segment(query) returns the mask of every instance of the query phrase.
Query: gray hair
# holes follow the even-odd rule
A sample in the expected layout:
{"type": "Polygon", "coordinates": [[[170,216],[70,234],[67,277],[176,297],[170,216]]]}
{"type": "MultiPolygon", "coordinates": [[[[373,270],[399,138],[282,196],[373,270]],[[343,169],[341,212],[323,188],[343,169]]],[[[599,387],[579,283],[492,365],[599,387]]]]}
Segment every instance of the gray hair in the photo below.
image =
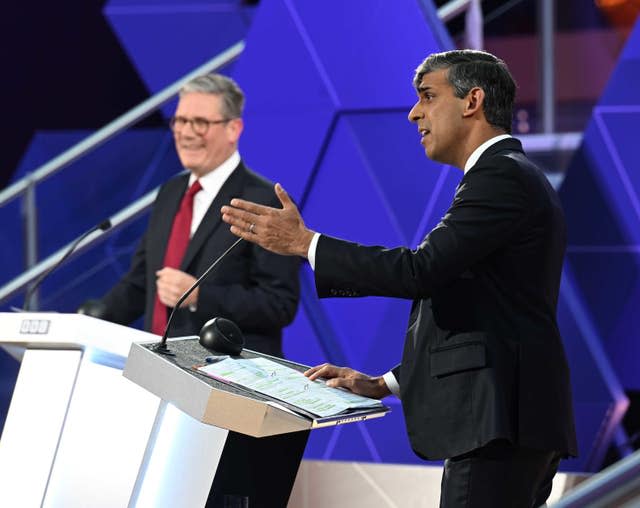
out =
{"type": "Polygon", "coordinates": [[[200,93],[211,94],[221,96],[222,100],[222,109],[221,114],[226,118],[241,118],[245,99],[243,92],[234,80],[220,74],[207,74],[195,78],[183,85],[179,92],[180,97],[190,93],[200,93]]]}
{"type": "Polygon", "coordinates": [[[413,83],[417,90],[424,75],[439,69],[448,69],[447,78],[454,91],[455,97],[464,98],[474,86],[484,89],[485,97],[483,108],[488,123],[509,133],[511,132],[512,112],[516,89],[516,85],[505,62],[490,53],[474,50],[454,50],[445,52],[432,54],[424,60],[416,70],[413,83]]]}

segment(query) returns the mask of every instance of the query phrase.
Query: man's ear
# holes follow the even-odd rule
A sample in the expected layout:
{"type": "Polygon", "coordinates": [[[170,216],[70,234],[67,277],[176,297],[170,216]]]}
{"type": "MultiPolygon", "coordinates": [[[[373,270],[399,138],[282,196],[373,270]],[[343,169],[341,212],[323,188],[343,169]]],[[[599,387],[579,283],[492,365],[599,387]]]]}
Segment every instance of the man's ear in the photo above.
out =
{"type": "Polygon", "coordinates": [[[229,142],[237,143],[243,130],[243,122],[242,118],[231,119],[229,123],[227,133],[228,131],[229,142]]]}
{"type": "Polygon", "coordinates": [[[463,117],[469,117],[474,115],[479,112],[483,113],[483,106],[485,95],[484,90],[479,87],[473,87],[468,93],[464,100],[465,100],[464,108],[463,113],[463,117]]]}

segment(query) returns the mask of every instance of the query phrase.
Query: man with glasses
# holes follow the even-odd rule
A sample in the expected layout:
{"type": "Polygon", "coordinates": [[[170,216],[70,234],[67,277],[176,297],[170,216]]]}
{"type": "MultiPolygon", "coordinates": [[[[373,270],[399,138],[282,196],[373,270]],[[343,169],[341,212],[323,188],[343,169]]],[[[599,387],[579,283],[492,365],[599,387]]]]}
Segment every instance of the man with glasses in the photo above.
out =
{"type": "MultiPolygon", "coordinates": [[[[245,94],[232,79],[216,74],[196,77],[181,89],[175,115],[170,122],[178,155],[182,165],[189,173],[175,176],[160,189],[151,214],[147,230],[133,258],[131,269],[101,301],[101,317],[122,324],[129,324],[144,313],[145,329],[157,334],[163,334],[169,313],[183,294],[219,255],[231,246],[236,239],[221,222],[220,207],[236,196],[273,206],[279,205],[271,183],[244,166],[238,151],[238,141],[243,129],[242,112],[245,94]]],[[[299,299],[298,260],[275,255],[249,242],[239,244],[185,301],[173,318],[169,336],[197,335],[205,322],[213,317],[223,317],[234,321],[244,333],[246,347],[282,357],[281,329],[293,320],[299,299]]]]}

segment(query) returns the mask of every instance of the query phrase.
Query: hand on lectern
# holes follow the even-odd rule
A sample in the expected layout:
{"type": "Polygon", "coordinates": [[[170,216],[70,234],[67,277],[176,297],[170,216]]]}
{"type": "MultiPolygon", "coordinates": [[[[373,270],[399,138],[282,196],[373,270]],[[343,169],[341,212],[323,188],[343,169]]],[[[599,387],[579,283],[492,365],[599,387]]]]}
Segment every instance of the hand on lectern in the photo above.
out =
{"type": "Polygon", "coordinates": [[[326,379],[326,385],[335,388],[339,387],[346,388],[354,393],[372,398],[380,399],[392,394],[382,376],[372,377],[347,367],[338,367],[327,363],[310,368],[303,374],[313,380],[320,378],[326,379]]]}

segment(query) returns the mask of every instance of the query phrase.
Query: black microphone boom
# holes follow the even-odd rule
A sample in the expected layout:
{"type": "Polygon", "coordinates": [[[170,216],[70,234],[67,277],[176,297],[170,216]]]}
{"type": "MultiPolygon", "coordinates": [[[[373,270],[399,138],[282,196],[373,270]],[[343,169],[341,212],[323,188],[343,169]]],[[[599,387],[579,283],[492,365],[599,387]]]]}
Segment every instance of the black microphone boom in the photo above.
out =
{"type": "Polygon", "coordinates": [[[35,291],[49,274],[57,268],[73,253],[84,239],[94,232],[100,230],[104,232],[112,227],[111,220],[107,219],[84,233],[76,239],[65,253],[56,263],[42,274],[40,276],[33,284],[26,293],[23,306],[23,310],[26,311],[30,310],[30,300],[35,291]]]}
{"type": "Polygon", "coordinates": [[[167,347],[167,341],[169,329],[174,315],[176,311],[186,299],[201,283],[222,260],[244,239],[238,238],[225,252],[220,255],[194,283],[177,301],[168,319],[162,338],[153,348],[158,353],[171,356],[176,355],[167,347]]]}

